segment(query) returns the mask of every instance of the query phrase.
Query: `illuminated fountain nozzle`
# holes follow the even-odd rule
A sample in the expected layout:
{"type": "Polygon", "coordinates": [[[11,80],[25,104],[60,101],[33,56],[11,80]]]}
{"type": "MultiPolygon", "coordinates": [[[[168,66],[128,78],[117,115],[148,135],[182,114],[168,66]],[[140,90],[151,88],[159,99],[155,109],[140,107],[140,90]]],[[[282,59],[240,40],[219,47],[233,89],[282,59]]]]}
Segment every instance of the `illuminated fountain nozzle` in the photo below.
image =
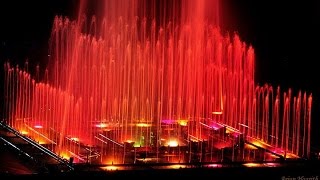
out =
{"type": "Polygon", "coordinates": [[[108,125],[105,123],[98,123],[100,124],[96,124],[95,127],[100,128],[106,128],[108,125]]]}
{"type": "Polygon", "coordinates": [[[224,113],[221,111],[215,111],[213,112],[212,113],[212,114],[217,115],[222,115],[224,113]]]}
{"type": "Polygon", "coordinates": [[[35,125],[34,128],[38,129],[42,129],[44,127],[41,125],[35,125]]]}
{"type": "Polygon", "coordinates": [[[168,142],[168,146],[172,147],[176,147],[180,144],[177,143],[179,142],[175,140],[171,140],[168,142]]]}
{"type": "Polygon", "coordinates": [[[139,127],[151,127],[153,125],[146,123],[137,123],[136,126],[139,127]]]}
{"type": "Polygon", "coordinates": [[[75,137],[71,137],[70,139],[76,142],[79,142],[80,141],[79,138],[75,137]]]}
{"type": "Polygon", "coordinates": [[[23,130],[19,132],[22,134],[25,135],[29,134],[28,131],[23,130]]]}
{"type": "Polygon", "coordinates": [[[135,142],[131,140],[127,140],[126,143],[132,143],[135,142]]]}

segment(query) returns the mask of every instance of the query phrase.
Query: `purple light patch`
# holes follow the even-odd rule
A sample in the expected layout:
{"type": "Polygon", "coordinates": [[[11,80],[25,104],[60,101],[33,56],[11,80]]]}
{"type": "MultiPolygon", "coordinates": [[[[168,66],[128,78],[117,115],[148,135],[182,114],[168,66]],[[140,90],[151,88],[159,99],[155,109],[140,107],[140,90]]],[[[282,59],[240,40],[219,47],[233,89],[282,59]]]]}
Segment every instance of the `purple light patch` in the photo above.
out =
{"type": "Polygon", "coordinates": [[[210,123],[210,127],[215,130],[217,130],[221,128],[223,126],[216,124],[218,123],[212,123],[211,125],[210,123]]]}
{"type": "Polygon", "coordinates": [[[160,123],[167,124],[174,124],[175,122],[175,120],[169,119],[165,119],[160,121],[162,122],[160,123]]]}

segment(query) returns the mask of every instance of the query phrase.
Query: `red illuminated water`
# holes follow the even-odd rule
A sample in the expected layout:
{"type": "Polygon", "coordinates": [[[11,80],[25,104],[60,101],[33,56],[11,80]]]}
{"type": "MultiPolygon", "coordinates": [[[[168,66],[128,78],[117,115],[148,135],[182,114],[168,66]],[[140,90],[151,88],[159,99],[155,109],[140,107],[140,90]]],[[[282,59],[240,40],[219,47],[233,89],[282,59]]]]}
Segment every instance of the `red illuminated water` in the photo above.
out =
{"type": "MultiPolygon", "coordinates": [[[[151,157],[170,162],[190,162],[193,147],[198,148],[196,152],[207,153],[212,155],[202,155],[202,161],[216,161],[212,153],[231,145],[230,136],[235,138],[241,134],[248,138],[249,142],[255,145],[264,143],[279,154],[294,154],[300,156],[308,156],[310,152],[310,132],[312,96],[300,91],[295,96],[290,89],[284,93],[270,85],[260,86],[255,85],[255,59],[254,48],[241,41],[239,34],[223,35],[219,28],[219,1],[213,1],[126,1],[120,1],[108,1],[102,7],[102,15],[87,21],[81,16],[75,21],[58,16],[54,20],[50,42],[50,58],[48,68],[42,81],[36,81],[25,69],[5,64],[6,76],[6,103],[7,123],[22,133],[27,135],[64,157],[75,157],[77,162],[122,163],[135,161],[127,160],[131,152],[148,151],[151,157]],[[188,147],[183,153],[191,151],[186,155],[165,156],[170,152],[170,147],[188,147]],[[192,146],[197,142],[206,142],[205,146],[192,146]],[[162,152],[162,147],[167,147],[166,152],[162,152]],[[221,129],[225,132],[213,134],[221,129]]],[[[79,11],[80,16],[85,6],[84,2],[79,11]]]]}

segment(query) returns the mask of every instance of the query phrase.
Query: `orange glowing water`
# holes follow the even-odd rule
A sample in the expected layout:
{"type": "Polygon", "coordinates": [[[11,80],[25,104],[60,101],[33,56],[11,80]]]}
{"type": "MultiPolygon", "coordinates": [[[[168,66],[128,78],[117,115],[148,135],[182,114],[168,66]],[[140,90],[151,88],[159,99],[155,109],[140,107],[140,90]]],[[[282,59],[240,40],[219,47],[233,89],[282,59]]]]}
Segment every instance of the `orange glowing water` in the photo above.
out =
{"type": "MultiPolygon", "coordinates": [[[[74,156],[82,162],[96,157],[101,163],[109,159],[114,163],[125,162],[127,144],[132,144],[134,153],[139,153],[141,147],[145,147],[156,153],[157,159],[161,155],[158,150],[163,146],[179,147],[194,141],[208,141],[209,145],[205,147],[210,151],[218,144],[225,144],[224,135],[219,138],[223,141],[212,138],[211,131],[226,126],[226,134],[240,134],[257,139],[272,146],[302,156],[310,153],[310,127],[312,96],[301,92],[293,96],[291,90],[282,94],[280,88],[276,89],[269,85],[256,86],[254,78],[255,74],[255,56],[253,47],[242,42],[238,34],[228,35],[222,34],[219,28],[219,1],[128,1],[106,1],[102,16],[87,20],[81,16],[85,8],[84,1],[80,6],[78,19],[72,21],[67,18],[57,16],[54,20],[50,41],[50,61],[43,81],[35,81],[28,72],[18,67],[12,67],[9,63],[5,63],[6,77],[6,102],[7,123],[25,134],[34,134],[51,143],[51,150],[64,155],[74,156]]],[[[179,156],[179,160],[189,161],[179,156]]]]}

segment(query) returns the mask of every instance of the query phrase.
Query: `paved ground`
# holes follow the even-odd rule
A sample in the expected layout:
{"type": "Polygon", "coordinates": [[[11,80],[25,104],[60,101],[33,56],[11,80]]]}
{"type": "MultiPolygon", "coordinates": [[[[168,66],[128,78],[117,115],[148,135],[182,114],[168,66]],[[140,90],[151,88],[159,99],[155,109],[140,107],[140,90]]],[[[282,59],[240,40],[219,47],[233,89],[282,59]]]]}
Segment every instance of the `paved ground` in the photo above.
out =
{"type": "Polygon", "coordinates": [[[13,133],[9,131],[4,128],[0,127],[0,175],[26,175],[42,173],[48,173],[48,165],[53,165],[58,167],[59,162],[57,161],[49,155],[45,153],[31,144],[27,142],[13,133]]]}
{"type": "Polygon", "coordinates": [[[31,169],[33,168],[28,167],[26,163],[24,163],[22,159],[19,159],[19,155],[11,150],[2,143],[0,145],[0,174],[20,174],[22,175],[27,174],[31,174],[35,172],[31,169]]]}

